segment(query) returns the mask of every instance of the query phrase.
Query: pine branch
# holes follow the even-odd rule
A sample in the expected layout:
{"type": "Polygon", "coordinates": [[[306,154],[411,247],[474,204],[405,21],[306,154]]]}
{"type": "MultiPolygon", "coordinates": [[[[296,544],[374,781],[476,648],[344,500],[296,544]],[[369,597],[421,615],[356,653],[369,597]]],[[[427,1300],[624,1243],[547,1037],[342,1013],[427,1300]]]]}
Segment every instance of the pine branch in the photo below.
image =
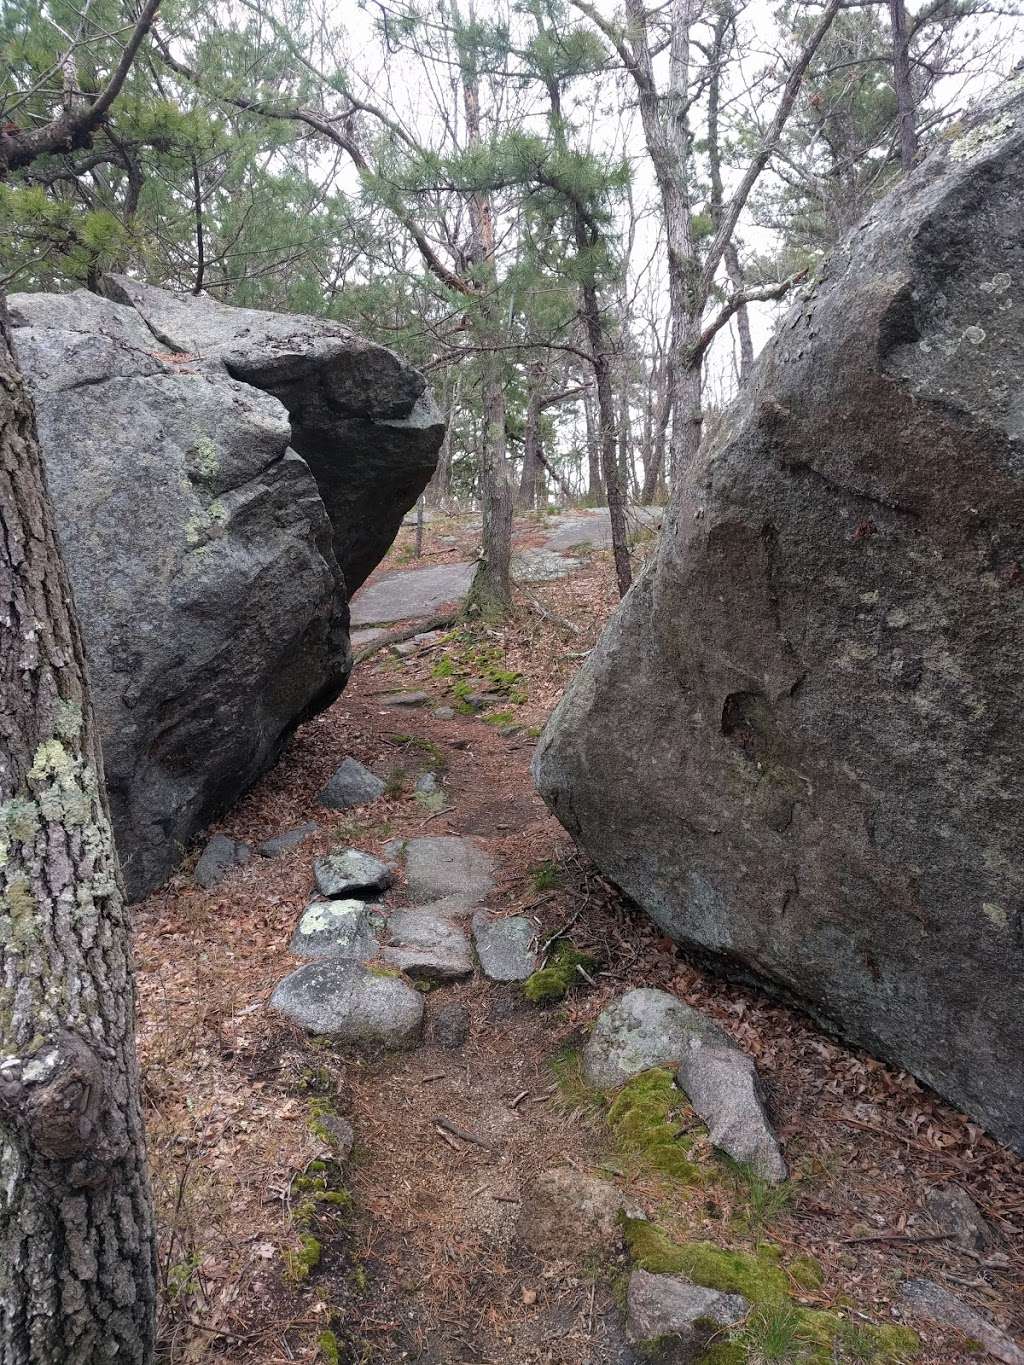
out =
{"type": "Polygon", "coordinates": [[[25,132],[20,131],[0,133],[0,180],[10,171],[25,167],[41,156],[80,148],[87,145],[91,133],[101,122],[121,90],[137,54],[156,17],[161,0],[146,0],[143,8],[122,53],[120,61],[103,89],[90,103],[81,106],[67,99],[61,116],[38,128],[25,132]]]}

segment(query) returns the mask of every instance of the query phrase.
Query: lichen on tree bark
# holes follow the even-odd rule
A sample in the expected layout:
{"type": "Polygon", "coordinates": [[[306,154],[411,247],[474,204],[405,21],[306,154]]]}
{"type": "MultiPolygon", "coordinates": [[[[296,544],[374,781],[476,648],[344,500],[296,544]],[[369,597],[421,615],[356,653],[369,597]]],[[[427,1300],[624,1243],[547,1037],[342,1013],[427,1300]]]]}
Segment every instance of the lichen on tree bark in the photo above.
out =
{"type": "Polygon", "coordinates": [[[138,1088],[129,928],[103,788],[102,760],[87,694],[84,653],[48,500],[31,405],[16,365],[4,305],[0,304],[0,1364],[14,1365],[88,1365],[113,1360],[145,1365],[153,1356],[156,1289],[153,1225],[138,1088]]]}

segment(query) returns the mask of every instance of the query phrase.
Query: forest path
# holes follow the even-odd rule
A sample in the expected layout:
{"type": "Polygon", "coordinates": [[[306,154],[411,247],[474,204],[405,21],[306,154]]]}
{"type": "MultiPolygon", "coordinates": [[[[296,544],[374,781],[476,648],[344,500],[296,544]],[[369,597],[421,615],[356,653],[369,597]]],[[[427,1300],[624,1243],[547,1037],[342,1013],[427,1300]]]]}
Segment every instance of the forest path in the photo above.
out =
{"type": "MultiPolygon", "coordinates": [[[[351,602],[352,644],[357,650],[383,634],[386,626],[428,619],[446,608],[457,606],[469,593],[477,561],[451,557],[465,547],[465,534],[479,530],[479,523],[469,521],[462,526],[462,538],[446,535],[428,522],[425,528],[426,557],[404,569],[381,566],[357,592],[351,602]]],[[[611,546],[610,518],[607,509],[582,509],[550,516],[529,515],[516,517],[513,536],[513,577],[523,584],[554,581],[571,575],[581,567],[581,560],[565,552],[575,550],[585,553],[611,546]]],[[[662,521],[662,508],[636,506],[627,510],[632,536],[656,532],[662,521]]],[[[407,530],[416,523],[406,522],[407,530]]]]}
{"type": "MultiPolygon", "coordinates": [[[[851,1302],[853,1323],[899,1321],[899,1279],[951,1277],[955,1291],[1022,1329],[1024,1168],[910,1079],[827,1039],[807,1019],[697,968],[603,882],[538,799],[529,772],[537,732],[615,601],[609,554],[585,552],[568,578],[535,585],[536,598],[571,629],[526,610],[497,629],[473,622],[383,648],[359,665],[337,703],[299,730],[278,765],[222,821],[222,833],[257,849],[270,837],[314,823],[293,847],[234,868],[216,888],[202,891],[185,871],[138,909],[140,1035],[147,1118],[160,1219],[166,1365],[336,1365],[639,1365],[626,1336],[620,1295],[630,1265],[620,1239],[590,1251],[572,1208],[552,1201],[544,1172],[605,1181],[676,1236],[750,1255],[768,1241],[785,1264],[814,1255],[822,1283],[799,1289],[800,1304],[829,1310],[851,1302]],[[470,937],[482,906],[495,924],[525,918],[538,949],[561,933],[599,965],[561,1001],[541,1007],[474,967],[454,981],[420,980],[425,1021],[418,1046],[391,1052],[309,1034],[267,1006],[275,985],[302,965],[289,949],[296,926],[313,898],[313,863],[351,847],[399,865],[399,879],[373,907],[384,948],[395,919],[451,891],[445,914],[470,937]],[[613,997],[637,985],[666,988],[706,1013],[758,1062],[794,1179],[777,1194],[722,1173],[695,1187],[666,1177],[612,1131],[607,1104],[580,1082],[579,1049],[589,1026],[613,997]],[[955,1184],[968,1191],[997,1233],[987,1259],[936,1238],[921,1212],[931,1191],[955,1184]],[[471,848],[489,863],[490,886],[445,883],[444,859],[424,881],[406,853],[419,840],[443,839],[456,878],[454,849],[471,848]],[[387,784],[374,802],[338,812],[318,803],[325,785],[344,759],[355,759],[387,784]],[[542,1251],[523,1216],[554,1225],[542,1251]],[[347,1124],[355,1135],[352,1157],[343,1160],[347,1124]]],[[[428,526],[425,565],[472,561],[474,527],[428,526]]],[[[921,1363],[965,1360],[963,1336],[930,1330],[921,1363]]],[[[526,523],[517,548],[539,550],[578,532],[526,523]]],[[[406,531],[377,580],[410,573],[406,531]]]]}

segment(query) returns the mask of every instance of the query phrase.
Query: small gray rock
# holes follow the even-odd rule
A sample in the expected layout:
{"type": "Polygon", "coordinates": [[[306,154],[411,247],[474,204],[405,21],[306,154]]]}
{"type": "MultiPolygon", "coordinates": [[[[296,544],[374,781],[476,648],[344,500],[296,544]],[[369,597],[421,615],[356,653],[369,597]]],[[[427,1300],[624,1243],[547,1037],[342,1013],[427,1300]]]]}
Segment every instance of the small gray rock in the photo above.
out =
{"type": "Polygon", "coordinates": [[[390,708],[417,707],[427,705],[431,700],[430,694],[424,691],[413,691],[386,695],[376,699],[379,705],[390,708]]]}
{"type": "Polygon", "coordinates": [[[372,802],[384,793],[386,786],[385,782],[352,757],[345,759],[332,776],[318,797],[319,804],[331,809],[344,810],[372,802]]]}
{"type": "Polygon", "coordinates": [[[489,856],[469,839],[452,836],[436,836],[411,839],[406,846],[406,875],[410,896],[416,900],[439,899],[454,895],[477,901],[483,899],[493,888],[493,864],[489,856]]]}
{"type": "Polygon", "coordinates": [[[457,713],[453,707],[446,705],[442,705],[433,709],[432,713],[436,718],[444,720],[455,720],[457,713]]]}
{"type": "Polygon", "coordinates": [[[750,1307],[744,1297],[698,1286],[679,1276],[653,1274],[636,1269],[630,1276],[627,1294],[627,1336],[633,1344],[658,1342],[661,1349],[657,1359],[681,1365],[697,1359],[717,1330],[740,1322],[750,1307]]]}
{"type": "Polygon", "coordinates": [[[618,1088],[638,1073],[658,1065],[678,1065],[685,1055],[688,1040],[695,1035],[725,1046],[731,1046],[727,1037],[707,1018],[667,992],[646,988],[631,990],[607,1007],[598,1018],[584,1052],[584,1072],[590,1084],[602,1090],[618,1088]]]}
{"type": "Polygon", "coordinates": [[[613,1184],[581,1171],[559,1168],[542,1172],[524,1195],[516,1232],[521,1243],[542,1258],[560,1261],[581,1260],[593,1253],[606,1253],[620,1248],[623,1238],[620,1215],[625,1209],[625,1198],[613,1184]]]}
{"type": "Polygon", "coordinates": [[[539,960],[535,946],[536,930],[531,921],[522,916],[494,920],[487,910],[480,910],[473,917],[472,925],[475,948],[484,974],[491,980],[504,982],[525,980],[538,968],[539,960]]]}
{"type": "Polygon", "coordinates": [[[482,710],[506,700],[500,693],[473,692],[466,695],[462,700],[474,710],[482,710]]]}
{"type": "Polygon", "coordinates": [[[433,795],[440,792],[441,788],[441,784],[437,776],[434,772],[430,771],[420,775],[416,781],[414,790],[419,795],[433,795]]]}
{"type": "Polygon", "coordinates": [[[400,657],[405,658],[409,657],[418,652],[419,646],[414,639],[397,643],[393,648],[395,653],[400,657]]]}
{"type": "Polygon", "coordinates": [[[306,822],[292,829],[270,838],[259,845],[257,851],[262,856],[268,858],[277,857],[291,850],[320,832],[320,827],[314,822],[306,822]]]}
{"type": "Polygon", "coordinates": [[[422,910],[399,911],[391,916],[388,927],[393,942],[382,953],[383,960],[412,977],[449,981],[461,979],[473,973],[473,962],[468,937],[463,929],[449,919],[422,910]]]}
{"type": "Polygon", "coordinates": [[[251,856],[251,850],[248,844],[234,840],[222,834],[217,834],[211,837],[198,861],[195,871],[195,882],[204,889],[211,889],[220,883],[234,868],[247,865],[251,856]]]}
{"type": "Polygon", "coordinates": [[[955,1295],[935,1283],[925,1280],[912,1280],[904,1283],[900,1290],[902,1302],[911,1313],[941,1326],[949,1327],[981,1343],[989,1354],[1006,1365],[1024,1365],[1024,1350],[1006,1333],[955,1295]]]}
{"type": "Polygon", "coordinates": [[[469,1036],[470,1016],[466,1006],[456,1002],[444,1004],[432,1018],[432,1039],[436,1046],[448,1050],[456,1050],[463,1045],[469,1036]]]}
{"type": "Polygon", "coordinates": [[[377,973],[355,962],[339,959],[327,959],[300,967],[277,985],[269,1001],[272,1007],[312,1034],[330,1036],[345,1041],[380,1044],[394,1048],[413,1047],[420,1037],[424,1010],[422,994],[399,978],[377,973]]]}
{"type": "Polygon", "coordinates": [[[317,886],[322,895],[333,898],[359,893],[372,893],[385,890],[394,880],[393,868],[366,853],[350,848],[341,853],[328,855],[314,862],[314,874],[317,886]]]}
{"type": "Polygon", "coordinates": [[[373,931],[373,917],[366,902],[355,899],[337,899],[312,902],[303,913],[292,936],[289,950],[293,955],[313,960],[328,957],[364,960],[374,956],[380,945],[373,931]]]}
{"type": "Polygon", "coordinates": [[[752,1059],[730,1043],[722,1045],[692,1034],[686,1042],[684,1055],[677,1072],[677,1081],[696,1112],[707,1124],[712,1143],[735,1160],[748,1165],[765,1181],[774,1184],[784,1181],[788,1174],[777,1140],[767,1117],[756,1067],[752,1059]]]}
{"type": "Polygon", "coordinates": [[[975,1204],[961,1188],[955,1185],[937,1186],[928,1192],[925,1202],[926,1211],[939,1229],[947,1234],[961,1247],[969,1251],[980,1252],[992,1241],[991,1230],[975,1204]]]}
{"type": "Polygon", "coordinates": [[[341,1115],[323,1114],[317,1117],[315,1121],[317,1131],[331,1148],[334,1159],[342,1165],[349,1159],[354,1145],[355,1136],[352,1124],[341,1115]]]}

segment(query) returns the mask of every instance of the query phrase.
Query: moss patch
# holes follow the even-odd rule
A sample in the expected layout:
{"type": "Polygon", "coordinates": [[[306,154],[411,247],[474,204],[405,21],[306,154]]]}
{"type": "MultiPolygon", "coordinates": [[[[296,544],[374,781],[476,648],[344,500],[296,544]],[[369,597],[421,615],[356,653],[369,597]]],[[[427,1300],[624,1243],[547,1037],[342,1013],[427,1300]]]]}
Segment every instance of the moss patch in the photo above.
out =
{"type": "Polygon", "coordinates": [[[548,1003],[563,999],[571,987],[583,980],[576,968],[581,967],[585,971],[592,971],[596,965],[592,957],[578,951],[566,942],[562,942],[555,949],[545,967],[533,973],[524,984],[523,988],[526,998],[536,1004],[548,1003]]]}
{"type": "MultiPolygon", "coordinates": [[[[677,1243],[654,1225],[641,1220],[624,1219],[624,1231],[630,1255],[635,1264],[653,1274],[681,1274],[707,1288],[744,1295],[758,1311],[756,1319],[775,1336],[784,1317],[787,1334],[801,1343],[802,1356],[788,1357],[826,1365],[836,1359],[894,1365],[915,1359],[921,1347],[916,1333],[906,1327],[854,1323],[834,1312],[804,1308],[794,1303],[789,1291],[791,1282],[778,1247],[761,1244],[752,1252],[726,1251],[707,1241],[677,1243]]],[[[742,1348],[743,1356],[716,1356],[706,1353],[702,1360],[713,1361],[765,1359],[762,1341],[744,1340],[745,1327],[725,1344],[742,1348]]]]}
{"type": "Polygon", "coordinates": [[[620,1091],[609,1109],[608,1122],[620,1148],[654,1170],[687,1184],[701,1184],[706,1177],[700,1167],[689,1158],[694,1139],[678,1135],[680,1120],[687,1107],[685,1098],[675,1085],[672,1072],[666,1068],[654,1068],[631,1079],[620,1091]]]}
{"type": "Polygon", "coordinates": [[[302,1284],[319,1264],[322,1253],[321,1242],[312,1233],[301,1233],[299,1250],[285,1250],[285,1260],[286,1274],[293,1283],[302,1284]]]}

